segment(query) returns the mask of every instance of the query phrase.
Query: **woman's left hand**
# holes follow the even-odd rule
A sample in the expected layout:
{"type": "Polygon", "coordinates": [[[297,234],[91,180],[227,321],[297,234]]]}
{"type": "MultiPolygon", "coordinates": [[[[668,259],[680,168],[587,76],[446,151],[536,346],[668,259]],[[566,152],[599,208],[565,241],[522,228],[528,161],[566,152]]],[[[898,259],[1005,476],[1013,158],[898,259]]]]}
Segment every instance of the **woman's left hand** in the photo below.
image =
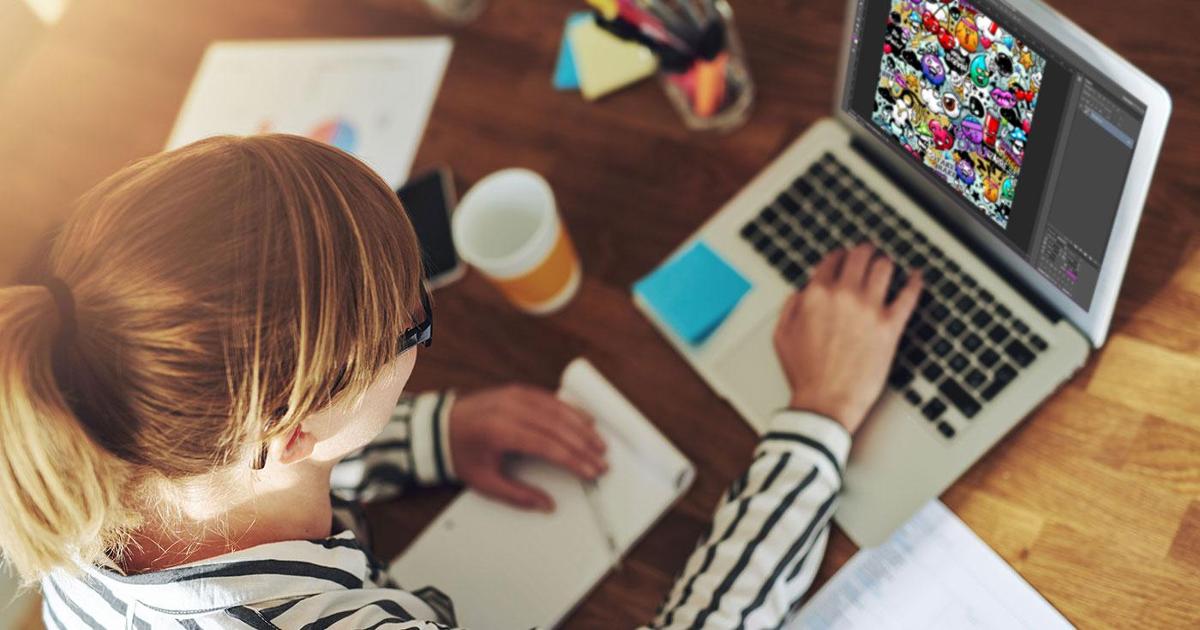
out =
{"type": "Polygon", "coordinates": [[[605,445],[588,417],[543,389],[521,385],[511,385],[479,391],[459,398],[451,408],[449,423],[450,449],[455,472],[462,481],[481,493],[523,508],[550,511],[554,508],[552,498],[543,491],[512,478],[504,470],[509,455],[523,455],[541,458],[568,470],[583,479],[593,480],[608,468],[604,458],[605,445]]]}

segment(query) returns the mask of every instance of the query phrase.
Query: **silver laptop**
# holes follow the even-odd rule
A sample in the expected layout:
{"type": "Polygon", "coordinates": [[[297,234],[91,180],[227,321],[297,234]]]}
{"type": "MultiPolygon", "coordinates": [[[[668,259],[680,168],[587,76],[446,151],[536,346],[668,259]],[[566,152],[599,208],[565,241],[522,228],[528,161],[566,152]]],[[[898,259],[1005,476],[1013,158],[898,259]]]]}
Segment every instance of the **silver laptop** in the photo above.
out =
{"type": "Polygon", "coordinates": [[[642,301],[640,307],[707,382],[760,433],[790,393],[772,347],[772,331],[784,298],[805,283],[812,266],[829,250],[871,240],[909,273],[923,273],[927,289],[904,335],[885,391],[853,443],[836,521],[859,546],[878,545],[930,498],[937,496],[1020,421],[1083,366],[1091,351],[1104,343],[1171,107],[1169,95],[1161,86],[1052,9],[1032,0],[851,0],[832,118],[817,122],[679,248],[703,240],[754,285],[723,324],[699,345],[679,339],[642,301]]]}

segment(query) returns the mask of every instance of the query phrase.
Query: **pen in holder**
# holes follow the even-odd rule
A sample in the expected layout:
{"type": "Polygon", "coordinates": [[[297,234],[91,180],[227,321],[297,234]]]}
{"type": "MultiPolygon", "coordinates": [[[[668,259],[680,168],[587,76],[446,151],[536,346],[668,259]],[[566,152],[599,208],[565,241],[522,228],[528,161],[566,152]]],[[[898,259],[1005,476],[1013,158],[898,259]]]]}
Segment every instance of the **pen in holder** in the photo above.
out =
{"type": "Polygon", "coordinates": [[[699,38],[698,55],[687,67],[682,69],[665,64],[660,67],[660,81],[669,99],[687,126],[694,130],[727,131],[745,123],[754,99],[754,85],[748,69],[740,39],[734,26],[732,9],[725,0],[707,3],[704,26],[699,38]]]}
{"type": "Polygon", "coordinates": [[[734,25],[732,9],[726,0],[587,0],[594,9],[597,24],[617,37],[638,43],[651,51],[658,59],[660,81],[670,101],[690,129],[727,131],[744,123],[754,100],[754,88],[740,40],[734,25]]]}

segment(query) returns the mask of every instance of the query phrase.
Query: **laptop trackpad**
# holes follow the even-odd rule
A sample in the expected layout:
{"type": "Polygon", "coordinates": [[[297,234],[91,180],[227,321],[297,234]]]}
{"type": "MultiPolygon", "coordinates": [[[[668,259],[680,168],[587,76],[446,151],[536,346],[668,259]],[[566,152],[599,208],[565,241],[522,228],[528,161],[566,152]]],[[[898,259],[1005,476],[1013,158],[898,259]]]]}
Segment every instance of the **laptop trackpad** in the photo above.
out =
{"type": "Polygon", "coordinates": [[[773,334],[779,311],[772,309],[755,325],[749,328],[744,336],[717,358],[715,375],[719,383],[718,389],[750,423],[760,433],[764,432],[767,424],[774,414],[787,406],[790,396],[790,387],[787,383],[773,346],[773,334]]]}

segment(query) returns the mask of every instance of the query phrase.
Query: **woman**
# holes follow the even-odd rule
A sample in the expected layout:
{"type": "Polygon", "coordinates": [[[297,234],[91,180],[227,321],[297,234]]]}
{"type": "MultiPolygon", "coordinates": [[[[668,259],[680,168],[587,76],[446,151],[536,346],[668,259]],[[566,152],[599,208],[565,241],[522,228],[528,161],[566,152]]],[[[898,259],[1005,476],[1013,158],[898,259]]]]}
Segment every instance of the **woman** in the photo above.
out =
{"type": "MultiPolygon", "coordinates": [[[[41,582],[48,627],[139,628],[421,628],[454,625],[453,604],[434,587],[400,590],[371,554],[359,502],[397,496],[406,486],[457,481],[524,508],[553,509],[546,494],[505,477],[501,461],[511,452],[547,459],[586,479],[604,473],[603,445],[587,418],[540,390],[516,385],[455,398],[447,393],[401,396],[421,346],[430,342],[433,324],[414,233],[393,192],[365,166],[336,149],[296,136],[213,138],[132,164],[92,189],[57,238],[42,277],[28,285],[0,289],[0,550],[27,582],[41,582]]],[[[794,392],[791,411],[780,412],[749,470],[718,506],[712,531],[696,550],[653,626],[776,626],[810,581],[823,549],[850,439],[880,389],[889,360],[878,348],[893,348],[920,289],[911,283],[892,305],[883,305],[891,264],[862,247],[824,261],[806,291],[788,302],[775,339],[794,392]]]]}

